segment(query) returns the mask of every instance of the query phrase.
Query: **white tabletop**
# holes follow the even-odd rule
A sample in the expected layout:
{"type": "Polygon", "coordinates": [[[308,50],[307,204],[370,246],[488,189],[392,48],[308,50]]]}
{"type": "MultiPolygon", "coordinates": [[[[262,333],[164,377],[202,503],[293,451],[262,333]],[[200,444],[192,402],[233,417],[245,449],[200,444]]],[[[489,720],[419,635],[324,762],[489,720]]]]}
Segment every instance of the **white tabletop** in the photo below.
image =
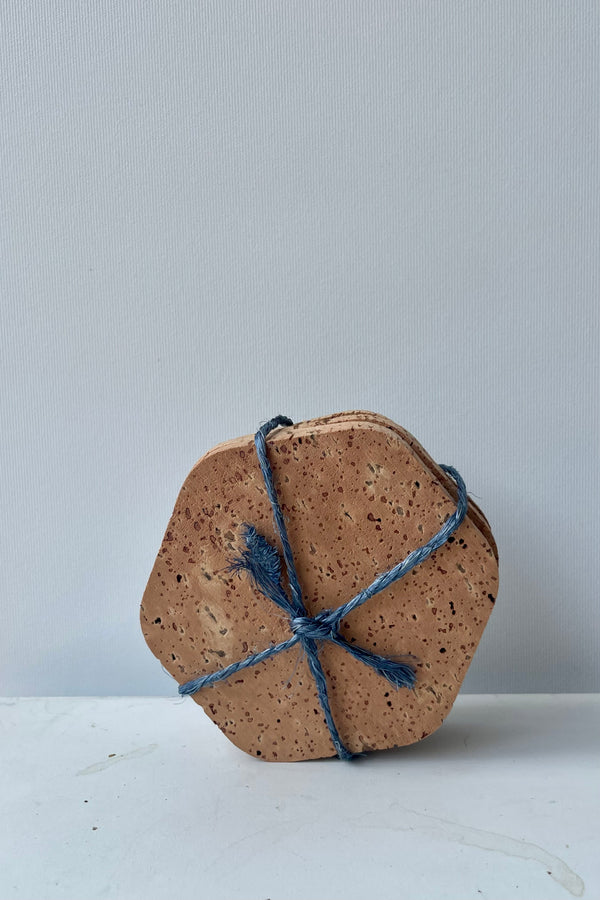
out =
{"type": "Polygon", "coordinates": [[[43,698],[0,701],[2,828],[0,851],[0,900],[91,900],[98,897],[119,900],[405,900],[549,900],[579,896],[600,899],[600,695],[462,695],[440,731],[416,745],[347,762],[265,763],[236,750],[191,700],[144,698],[43,698]]]}

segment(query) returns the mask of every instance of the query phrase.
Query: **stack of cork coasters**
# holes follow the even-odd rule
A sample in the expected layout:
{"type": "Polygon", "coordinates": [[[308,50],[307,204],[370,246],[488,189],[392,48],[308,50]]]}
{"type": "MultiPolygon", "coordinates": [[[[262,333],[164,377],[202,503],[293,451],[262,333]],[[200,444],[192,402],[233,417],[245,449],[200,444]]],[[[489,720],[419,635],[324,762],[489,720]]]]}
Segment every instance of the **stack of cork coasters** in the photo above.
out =
{"type": "Polygon", "coordinates": [[[407,431],[383,416],[365,411],[353,411],[271,428],[264,438],[274,492],[286,528],[283,541],[253,434],[223,442],[204,455],[191,470],[180,491],[143,596],[140,619],[147,644],[161,663],[237,747],[265,761],[293,761],[341,755],[340,745],[349,755],[410,744],[426,737],[439,727],[451,708],[490,615],[498,590],[498,552],[488,521],[465,492],[465,512],[453,532],[421,562],[335,623],[329,639],[313,628],[310,640],[300,639],[299,621],[318,622],[318,614],[338,609],[437,535],[458,511],[460,486],[407,431]],[[256,575],[231,565],[243,557],[249,524],[272,555],[263,581],[282,597],[280,605],[259,588],[256,575]],[[347,650],[349,646],[374,657],[406,662],[415,676],[407,687],[394,684],[375,667],[347,650]],[[286,612],[285,597],[293,607],[294,590],[285,561],[285,538],[289,541],[305,618],[286,612]],[[193,690],[198,680],[232,666],[231,675],[193,690]],[[288,648],[253,662],[254,656],[287,641],[288,648]],[[310,649],[314,648],[324,683],[319,686],[310,649]],[[281,585],[271,565],[281,559],[281,585]]]}

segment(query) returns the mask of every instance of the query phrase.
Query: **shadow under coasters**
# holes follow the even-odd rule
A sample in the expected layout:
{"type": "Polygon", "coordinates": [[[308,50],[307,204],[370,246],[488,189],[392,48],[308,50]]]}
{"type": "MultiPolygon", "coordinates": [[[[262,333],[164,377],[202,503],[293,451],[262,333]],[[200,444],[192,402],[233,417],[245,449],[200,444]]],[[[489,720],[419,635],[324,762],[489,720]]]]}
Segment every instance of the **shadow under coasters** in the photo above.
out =
{"type": "Polygon", "coordinates": [[[141,602],[141,624],[148,646],[170,673],[237,747],[263,760],[288,761],[355,754],[414,743],[438,729],[451,708],[491,612],[498,591],[498,554],[488,521],[469,497],[457,470],[437,465],[413,436],[387,418],[361,409],[293,424],[282,415],[261,426],[262,431],[219,444],[197,462],[183,484],[141,602]],[[335,613],[395,568],[401,575],[335,622],[335,613]],[[248,541],[249,534],[260,557],[257,572],[248,541]],[[299,590],[302,615],[294,605],[295,584],[299,590]],[[294,569],[291,581],[285,544],[294,569]]]}

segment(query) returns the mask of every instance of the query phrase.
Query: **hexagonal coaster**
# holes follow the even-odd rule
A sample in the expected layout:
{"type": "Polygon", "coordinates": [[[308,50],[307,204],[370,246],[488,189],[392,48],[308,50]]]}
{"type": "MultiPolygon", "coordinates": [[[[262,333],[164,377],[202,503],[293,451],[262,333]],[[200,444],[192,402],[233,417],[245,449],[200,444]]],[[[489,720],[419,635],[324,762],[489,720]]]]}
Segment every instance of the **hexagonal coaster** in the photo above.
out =
{"type": "MultiPolygon", "coordinates": [[[[410,434],[389,420],[367,411],[352,411],[279,428],[267,436],[268,455],[308,615],[337,608],[436,534],[456,508],[456,485],[410,434]]],[[[452,706],[493,607],[498,585],[498,554],[488,522],[469,497],[467,515],[450,539],[410,572],[341,620],[340,633],[347,642],[382,656],[412,659],[416,673],[415,689],[393,687],[382,675],[328,640],[317,641],[332,714],[343,743],[353,753],[404,745],[420,740],[439,727],[452,706]]],[[[235,574],[228,568],[241,549],[242,524],[250,523],[282,554],[252,434],[217,445],[197,462],[183,484],[141,602],[141,626],[150,649],[180,684],[234,664],[291,636],[289,616],[258,590],[247,574],[235,574]]],[[[266,760],[289,761],[332,756],[336,754],[304,651],[299,644],[192,695],[230,740],[246,752],[266,760]]]]}

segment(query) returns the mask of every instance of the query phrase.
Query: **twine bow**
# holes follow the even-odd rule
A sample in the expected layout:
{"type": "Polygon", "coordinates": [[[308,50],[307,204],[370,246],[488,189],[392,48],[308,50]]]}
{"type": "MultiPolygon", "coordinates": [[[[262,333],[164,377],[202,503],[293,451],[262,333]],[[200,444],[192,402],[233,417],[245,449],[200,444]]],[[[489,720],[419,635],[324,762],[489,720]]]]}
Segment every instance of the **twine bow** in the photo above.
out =
{"type": "Polygon", "coordinates": [[[275,527],[280,539],[287,573],[290,595],[283,588],[281,577],[281,561],[278,551],[251,524],[243,523],[240,529],[244,546],[238,556],[232,560],[228,570],[239,573],[246,571],[259,591],[288,614],[292,637],[217,671],[191,680],[179,686],[180,695],[193,694],[206,687],[226,679],[244,669],[257,664],[300,643],[305,650],[309,667],[315,681],[320,702],[335,750],[340,758],[349,759],[354,756],[341,741],[330,707],[326,679],[318,654],[318,641],[330,641],[373,669],[396,688],[405,687],[413,689],[417,673],[411,663],[379,655],[345,640],[339,632],[339,624],[344,617],[398,580],[442,546],[463,521],[467,512],[467,493],[463,479],[453,467],[440,465],[457,483],[458,495],[456,510],[428,542],[409,553],[403,561],[391,569],[377,576],[371,584],[337,609],[326,609],[310,617],[305,607],[283,516],[275,488],[271,466],[267,456],[266,435],[280,425],[292,425],[290,418],[280,415],[261,425],[255,436],[255,445],[261,470],[273,512],[275,527]]]}

